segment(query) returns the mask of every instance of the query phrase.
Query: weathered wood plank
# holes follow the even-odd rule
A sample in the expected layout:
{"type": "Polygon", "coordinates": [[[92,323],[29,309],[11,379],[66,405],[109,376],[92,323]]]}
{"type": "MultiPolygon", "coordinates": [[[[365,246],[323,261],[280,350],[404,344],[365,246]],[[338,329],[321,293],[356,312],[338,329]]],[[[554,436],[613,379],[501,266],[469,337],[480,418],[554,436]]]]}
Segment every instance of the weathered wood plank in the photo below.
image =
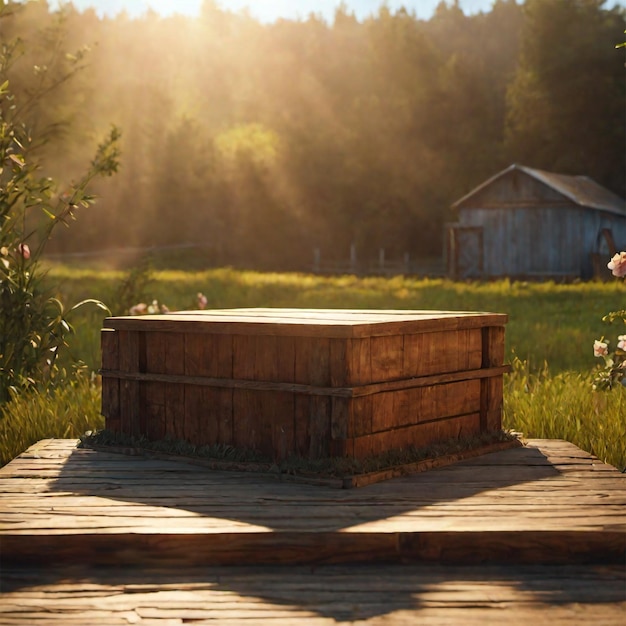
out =
{"type": "MultiPolygon", "coordinates": [[[[220,334],[232,334],[243,333],[253,335],[294,336],[352,338],[407,334],[479,328],[490,326],[504,326],[509,318],[506,314],[494,313],[437,311],[325,310],[308,309],[304,310],[268,309],[222,310],[180,312],[164,315],[153,315],[142,319],[142,325],[148,332],[179,332],[182,324],[186,332],[220,334]],[[207,320],[212,322],[209,329],[207,320]]],[[[106,318],[103,327],[121,330],[134,330],[137,325],[137,317],[106,318]]]]}
{"type": "Polygon", "coordinates": [[[55,559],[136,559],[147,550],[154,562],[232,563],[267,559],[275,563],[354,560],[440,559],[453,562],[473,559],[556,562],[613,561],[622,563],[626,553],[626,476],[598,462],[596,458],[565,442],[533,442],[527,447],[504,451],[422,474],[405,477],[355,491],[282,483],[267,475],[215,472],[184,463],[75,449],[76,441],[46,440],[36,445],[0,471],[0,536],[5,560],[28,558],[53,563],[55,559]]]}
{"type": "MultiPolygon", "coordinates": [[[[140,410],[139,383],[134,380],[122,380],[120,384],[120,428],[122,432],[134,435],[140,434],[140,426],[139,422],[140,410]]],[[[133,331],[118,331],[119,371],[128,373],[141,372],[140,363],[141,359],[140,340],[140,333],[133,331]]]]}
{"type": "Polygon", "coordinates": [[[167,570],[83,568],[71,571],[3,569],[4,596],[0,611],[3,624],[79,624],[77,616],[91,624],[142,623],[170,624],[185,618],[230,624],[289,624],[306,617],[306,623],[315,626],[357,621],[365,625],[421,623],[427,626],[461,624],[553,624],[566,626],[595,623],[611,626],[624,621],[623,573],[621,568],[508,566],[455,567],[379,564],[375,566],[320,566],[314,569],[293,567],[213,568],[187,568],[184,573],[167,570]]]}
{"type": "MultiPolygon", "coordinates": [[[[118,432],[121,426],[120,403],[120,382],[118,379],[102,377],[102,413],[105,418],[107,428],[114,432],[118,432]]],[[[119,333],[111,329],[102,329],[101,335],[102,368],[109,370],[119,370],[119,333]]]]}

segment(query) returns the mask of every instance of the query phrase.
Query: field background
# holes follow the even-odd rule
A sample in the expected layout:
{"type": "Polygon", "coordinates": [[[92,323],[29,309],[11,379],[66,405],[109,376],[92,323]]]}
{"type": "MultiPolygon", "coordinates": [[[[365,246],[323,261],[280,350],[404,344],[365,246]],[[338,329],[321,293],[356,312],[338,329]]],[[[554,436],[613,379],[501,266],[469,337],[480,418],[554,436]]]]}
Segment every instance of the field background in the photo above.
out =
{"type": "MultiPolygon", "coordinates": [[[[487,283],[460,283],[442,279],[392,278],[326,277],[304,274],[246,272],[230,269],[218,269],[199,272],[151,271],[142,299],[166,304],[171,310],[196,309],[198,291],[206,295],[209,308],[254,307],[281,307],[464,310],[500,312],[510,315],[506,331],[506,361],[512,364],[512,373],[505,376],[503,427],[521,432],[528,438],[565,438],[622,470],[626,465],[626,388],[620,387],[609,393],[592,391],[591,375],[600,362],[593,357],[593,340],[604,335],[615,344],[617,335],[624,332],[623,327],[606,325],[600,320],[606,312],[622,307],[626,291],[620,281],[565,284],[498,281],[487,283]]],[[[76,377],[75,383],[53,397],[37,396],[18,399],[6,407],[4,419],[0,420],[0,462],[5,463],[32,443],[44,437],[78,437],[88,429],[103,428],[97,370],[100,364],[99,332],[104,315],[96,308],[80,310],[70,320],[76,332],[70,340],[70,356],[87,364],[83,373],[76,377]]],[[[119,314],[119,287],[129,276],[128,272],[52,265],[47,276],[49,288],[69,306],[85,298],[98,298],[119,314]]]]}
{"type": "MultiPolygon", "coordinates": [[[[605,324],[600,319],[609,311],[622,308],[626,295],[624,285],[617,281],[568,284],[512,282],[505,280],[486,283],[455,282],[445,279],[420,279],[400,276],[392,278],[362,278],[354,276],[326,277],[308,274],[247,272],[229,269],[190,272],[169,270],[153,271],[143,297],[148,304],[154,299],[174,310],[195,309],[198,291],[206,295],[209,308],[266,307],[461,310],[506,313],[509,317],[506,333],[506,348],[509,361],[516,357],[527,362],[530,372],[538,372],[547,365],[552,374],[566,371],[589,372],[598,362],[593,356],[593,341],[604,335],[615,342],[620,327],[605,324]]],[[[53,293],[68,305],[86,298],[100,299],[116,312],[116,294],[127,273],[123,271],[72,268],[68,265],[51,265],[47,279],[53,293]]],[[[103,316],[99,310],[92,313],[78,312],[73,320],[76,332],[71,351],[92,369],[99,368],[99,328],[103,316]]]]}

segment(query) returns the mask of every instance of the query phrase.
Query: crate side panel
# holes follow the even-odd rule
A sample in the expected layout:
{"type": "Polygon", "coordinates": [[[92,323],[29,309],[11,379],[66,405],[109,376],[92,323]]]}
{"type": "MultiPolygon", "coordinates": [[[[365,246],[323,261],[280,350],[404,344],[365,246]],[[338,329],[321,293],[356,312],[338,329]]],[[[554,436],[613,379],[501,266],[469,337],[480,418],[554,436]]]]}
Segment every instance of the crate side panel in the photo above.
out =
{"type": "MultiPolygon", "coordinates": [[[[185,426],[185,384],[167,382],[165,386],[165,434],[178,439],[184,438],[185,426]]],[[[175,375],[185,375],[185,337],[183,333],[168,333],[166,340],[165,353],[165,373],[175,375]]]]}
{"type": "Polygon", "coordinates": [[[389,336],[372,337],[370,347],[371,382],[380,382],[400,379],[404,377],[404,335],[391,335],[389,336]]]}
{"type": "Polygon", "coordinates": [[[330,452],[331,410],[331,398],[324,396],[315,396],[310,396],[309,409],[308,431],[309,437],[309,452],[308,456],[311,458],[323,458],[329,456],[330,452]]]}
{"type": "MultiPolygon", "coordinates": [[[[102,376],[102,389],[101,412],[105,419],[105,425],[107,429],[115,432],[119,431],[121,426],[120,411],[120,380],[114,377],[102,376]]],[[[115,371],[119,369],[119,352],[118,331],[111,329],[104,328],[101,332],[102,369],[105,370],[115,371]]]]}
{"type": "Polygon", "coordinates": [[[482,329],[482,367],[490,367],[499,366],[504,363],[505,343],[504,344],[505,330],[504,326],[490,326],[482,329]]]}
{"type": "MultiPolygon", "coordinates": [[[[347,382],[347,386],[365,385],[373,381],[373,368],[381,366],[380,362],[372,359],[373,349],[373,339],[369,337],[362,337],[349,340],[348,345],[350,350],[349,369],[349,376],[347,382]]],[[[382,343],[387,346],[387,341],[382,343]]]]}
{"type": "Polygon", "coordinates": [[[159,382],[152,382],[148,381],[143,384],[143,395],[145,403],[143,407],[146,419],[145,433],[148,438],[152,440],[162,439],[165,435],[165,385],[159,382]]]}
{"type": "Polygon", "coordinates": [[[437,331],[419,334],[405,335],[403,377],[407,378],[425,376],[457,371],[478,369],[482,366],[483,350],[483,340],[480,328],[441,332],[437,331]]]}
{"type": "Polygon", "coordinates": [[[481,430],[484,432],[494,432],[502,429],[503,393],[503,376],[497,376],[482,380],[481,389],[481,430]]]}
{"type": "Polygon", "coordinates": [[[295,453],[295,435],[293,414],[294,415],[295,394],[286,392],[280,392],[273,394],[266,394],[263,403],[263,410],[271,430],[271,436],[270,449],[266,451],[272,454],[275,459],[279,460],[287,458],[295,453]]]}
{"type": "Polygon", "coordinates": [[[150,373],[163,374],[167,373],[166,366],[166,347],[169,335],[169,333],[159,332],[144,333],[145,338],[146,360],[146,372],[150,373]]]}
{"type": "Polygon", "coordinates": [[[384,392],[370,396],[372,405],[371,432],[378,432],[417,423],[481,411],[481,380],[470,380],[418,388],[384,392]]]}
{"type": "Polygon", "coordinates": [[[297,337],[295,345],[295,357],[294,382],[317,387],[329,387],[331,384],[330,367],[330,339],[322,337],[297,337]]]}
{"type": "Polygon", "coordinates": [[[475,413],[436,421],[412,425],[392,430],[384,431],[354,438],[353,442],[354,448],[354,457],[359,458],[365,458],[369,456],[382,454],[391,450],[400,450],[413,447],[418,448],[424,448],[432,444],[446,441],[452,439],[456,439],[472,437],[480,432],[480,413],[475,413]]]}
{"type": "Polygon", "coordinates": [[[470,380],[421,388],[418,421],[420,422],[476,412],[480,412],[481,392],[481,380],[470,380]]]}
{"type": "MultiPolygon", "coordinates": [[[[140,399],[139,382],[132,380],[120,380],[120,431],[130,435],[140,435],[139,427],[140,399]]],[[[135,374],[140,372],[140,337],[141,333],[133,331],[119,331],[119,370],[124,373],[135,374]]]]}

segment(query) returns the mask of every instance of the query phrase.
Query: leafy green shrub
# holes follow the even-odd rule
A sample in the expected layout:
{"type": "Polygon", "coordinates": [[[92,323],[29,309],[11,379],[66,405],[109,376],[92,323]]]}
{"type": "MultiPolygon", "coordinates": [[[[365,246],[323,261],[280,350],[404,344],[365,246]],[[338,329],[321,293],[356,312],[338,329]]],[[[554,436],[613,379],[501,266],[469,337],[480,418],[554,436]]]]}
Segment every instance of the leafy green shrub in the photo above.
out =
{"type": "MultiPolygon", "coordinates": [[[[594,342],[594,356],[604,359],[604,367],[598,369],[593,379],[593,390],[611,390],[617,385],[626,385],[626,333],[617,336],[617,345],[614,351],[609,351],[609,341],[603,337],[594,342]]],[[[626,252],[622,251],[612,257],[607,267],[611,270],[613,275],[620,278],[626,277],[626,252]]],[[[626,310],[620,310],[611,312],[603,317],[603,322],[611,324],[616,322],[626,324],[626,310]]]]}
{"type": "Polygon", "coordinates": [[[45,289],[44,282],[45,273],[40,264],[41,256],[48,241],[59,224],[69,225],[80,207],[87,207],[95,201],[88,191],[89,184],[98,176],[110,176],[117,171],[119,131],[113,127],[108,136],[99,146],[92,162],[81,178],[63,190],[50,178],[41,175],[42,164],[37,151],[46,141],[46,129],[35,133],[27,122],[29,106],[72,75],[72,71],[52,84],[42,84],[39,93],[32,94],[26,103],[19,103],[6,78],[19,46],[3,43],[0,58],[0,404],[8,401],[16,391],[37,385],[41,388],[57,382],[59,372],[56,361],[61,350],[66,347],[66,337],[72,331],[67,314],[88,303],[102,304],[94,300],[82,302],[66,310],[62,302],[45,289]]]}

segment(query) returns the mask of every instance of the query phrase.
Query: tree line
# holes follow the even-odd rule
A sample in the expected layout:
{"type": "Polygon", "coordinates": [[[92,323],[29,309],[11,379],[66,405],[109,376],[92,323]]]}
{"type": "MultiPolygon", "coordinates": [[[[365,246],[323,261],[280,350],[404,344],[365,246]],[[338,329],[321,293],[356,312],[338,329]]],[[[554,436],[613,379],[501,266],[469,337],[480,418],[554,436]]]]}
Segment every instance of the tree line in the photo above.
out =
{"type": "Polygon", "coordinates": [[[44,1],[24,4],[6,0],[0,27],[1,53],[20,51],[16,61],[3,73],[21,102],[34,102],[25,113],[29,127],[39,131],[45,174],[71,183],[110,124],[122,129],[121,164],[117,176],[96,183],[99,203],[80,212],[75,226],[55,236],[47,250],[70,252],[134,246],[140,247],[197,244],[207,250],[207,263],[282,270],[310,267],[315,247],[325,259],[346,258],[352,245],[364,256],[376,257],[381,247],[389,258],[441,255],[444,223],[455,220],[450,204],[513,162],[560,173],[588,175],[624,198],[626,185],[624,50],[616,50],[626,28],[626,11],[597,0],[495,0],[489,12],[466,16],[456,2],[441,2],[430,20],[421,20],[405,9],[394,11],[383,5],[372,17],[359,21],[344,3],[329,22],[314,14],[305,19],[262,24],[245,12],[228,12],[211,0],[205,0],[199,17],[161,17],[150,11],[136,20],[123,13],[114,18],[101,18],[92,10],[81,12],[68,3],[56,12],[44,1]],[[47,84],[62,84],[47,94],[47,84]]]}

